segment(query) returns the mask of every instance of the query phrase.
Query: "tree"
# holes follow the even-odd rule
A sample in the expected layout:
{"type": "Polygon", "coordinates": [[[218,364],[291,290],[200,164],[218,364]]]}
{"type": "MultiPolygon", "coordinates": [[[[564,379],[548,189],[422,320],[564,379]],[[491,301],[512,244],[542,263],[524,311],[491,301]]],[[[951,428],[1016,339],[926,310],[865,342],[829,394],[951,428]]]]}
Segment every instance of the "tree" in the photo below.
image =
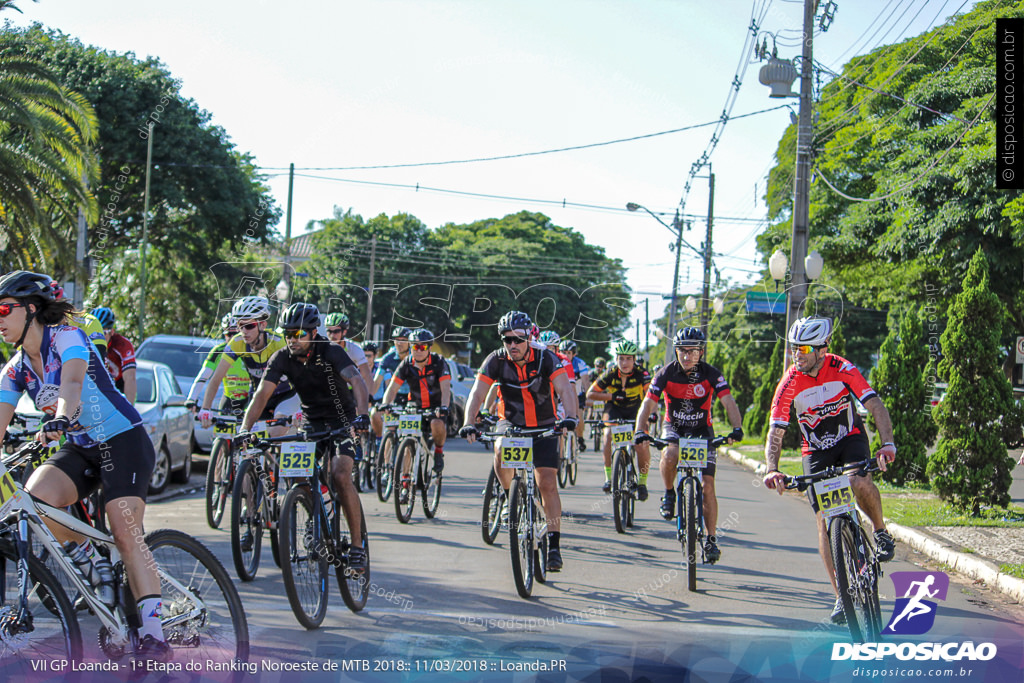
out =
{"type": "Polygon", "coordinates": [[[945,399],[933,411],[941,436],[936,450],[929,459],[927,472],[940,496],[956,507],[978,513],[982,505],[1006,506],[1011,501],[1008,493],[1013,464],[1006,447],[1019,439],[1021,419],[1008,382],[1000,366],[1000,337],[1006,321],[1006,314],[997,297],[990,289],[988,265],[983,251],[979,248],[972,258],[963,281],[963,291],[956,296],[948,311],[948,324],[941,338],[943,356],[938,366],[939,376],[949,384],[945,399]]]}
{"type": "Polygon", "coordinates": [[[767,429],[770,418],[771,404],[776,387],[783,374],[783,357],[785,353],[785,344],[781,337],[776,343],[772,351],[767,373],[762,377],[762,381],[755,391],[752,405],[744,417],[744,433],[753,436],[761,436],[767,433],[767,429]]]}
{"type": "MultiPolygon", "coordinates": [[[[918,309],[911,307],[896,327],[895,323],[880,350],[878,363],[871,372],[870,382],[887,409],[893,424],[894,439],[898,449],[898,457],[881,476],[887,481],[901,486],[909,481],[926,481],[927,449],[935,440],[937,428],[931,416],[930,392],[923,369],[928,365],[928,353],[918,309]]],[[[874,435],[870,452],[877,452],[882,443],[872,416],[869,416],[868,421],[874,435]]]]}

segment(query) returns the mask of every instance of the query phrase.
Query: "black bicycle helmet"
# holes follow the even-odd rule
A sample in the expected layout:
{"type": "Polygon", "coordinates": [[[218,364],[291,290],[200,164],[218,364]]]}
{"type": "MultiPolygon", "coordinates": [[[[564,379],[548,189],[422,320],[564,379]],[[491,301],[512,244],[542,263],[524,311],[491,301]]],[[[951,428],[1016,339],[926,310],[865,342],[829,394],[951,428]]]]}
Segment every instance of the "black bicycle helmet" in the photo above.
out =
{"type": "Polygon", "coordinates": [[[429,330],[421,328],[414,331],[408,336],[411,343],[429,344],[434,341],[434,336],[429,330]]]}
{"type": "Polygon", "coordinates": [[[706,343],[706,338],[704,334],[699,328],[693,327],[687,327],[679,330],[674,337],[674,347],[704,347],[706,343]]]}
{"type": "Polygon", "coordinates": [[[411,333],[411,331],[408,327],[397,326],[393,328],[391,337],[394,339],[403,338],[408,339],[411,333]]]}
{"type": "Polygon", "coordinates": [[[370,341],[366,341],[368,342],[363,343],[361,347],[364,352],[368,352],[377,353],[379,349],[378,345],[374,342],[370,341]]]}
{"type": "Polygon", "coordinates": [[[299,302],[291,305],[283,314],[281,324],[281,328],[285,330],[294,330],[299,329],[312,330],[318,328],[321,322],[320,313],[317,307],[312,304],[299,302]]]}
{"type": "Polygon", "coordinates": [[[32,296],[38,296],[47,301],[55,301],[55,295],[52,286],[53,281],[50,276],[26,271],[14,271],[3,276],[0,280],[0,298],[5,297],[22,298],[32,296]]]}
{"type": "Polygon", "coordinates": [[[521,311],[513,310],[502,316],[498,323],[498,332],[501,334],[515,330],[523,330],[529,332],[533,327],[533,323],[528,314],[521,311]]]}

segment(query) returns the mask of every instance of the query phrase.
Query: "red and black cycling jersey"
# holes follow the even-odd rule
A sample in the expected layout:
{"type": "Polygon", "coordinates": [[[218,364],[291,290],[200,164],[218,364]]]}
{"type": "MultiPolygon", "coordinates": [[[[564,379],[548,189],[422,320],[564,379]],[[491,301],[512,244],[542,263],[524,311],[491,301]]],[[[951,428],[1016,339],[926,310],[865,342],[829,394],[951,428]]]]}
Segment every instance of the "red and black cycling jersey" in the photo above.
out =
{"type": "Polygon", "coordinates": [[[135,349],[129,340],[115,332],[111,336],[108,342],[105,363],[107,369],[119,390],[123,392],[124,388],[123,372],[127,370],[136,368],[135,349]]]}
{"type": "Polygon", "coordinates": [[[647,396],[656,402],[664,398],[667,419],[671,422],[674,431],[682,436],[711,437],[711,405],[715,396],[730,395],[730,387],[720,371],[702,360],[698,362],[690,372],[684,371],[678,361],[673,361],[666,365],[655,375],[649,387],[647,396]]]}
{"type": "Polygon", "coordinates": [[[651,381],[649,373],[641,366],[635,365],[633,371],[628,375],[622,375],[617,366],[612,367],[592,383],[591,390],[612,393],[611,404],[618,408],[628,410],[635,410],[639,408],[644,398],[645,392],[651,381]]]}
{"type": "Polygon", "coordinates": [[[441,395],[441,381],[451,378],[447,363],[438,353],[430,353],[426,363],[422,368],[416,365],[411,355],[399,363],[394,373],[393,380],[400,388],[404,383],[409,383],[409,402],[420,409],[437,408],[442,406],[441,395]]]}
{"type": "Polygon", "coordinates": [[[864,434],[863,422],[852,404],[851,396],[855,396],[862,403],[877,395],[855,366],[847,360],[834,354],[826,354],[821,368],[815,377],[799,371],[795,364],[789,368],[778,385],[772,402],[770,424],[774,427],[786,428],[789,423],[790,407],[795,411],[802,436],[802,451],[805,458],[815,451],[831,448],[850,435],[864,434]]]}
{"type": "Polygon", "coordinates": [[[477,380],[489,386],[498,381],[501,391],[501,400],[496,413],[500,418],[520,427],[531,428],[552,426],[556,420],[557,397],[552,382],[554,378],[567,373],[561,361],[553,352],[532,347],[528,348],[525,364],[520,365],[510,360],[505,349],[496,350],[487,357],[480,367],[477,380]]]}

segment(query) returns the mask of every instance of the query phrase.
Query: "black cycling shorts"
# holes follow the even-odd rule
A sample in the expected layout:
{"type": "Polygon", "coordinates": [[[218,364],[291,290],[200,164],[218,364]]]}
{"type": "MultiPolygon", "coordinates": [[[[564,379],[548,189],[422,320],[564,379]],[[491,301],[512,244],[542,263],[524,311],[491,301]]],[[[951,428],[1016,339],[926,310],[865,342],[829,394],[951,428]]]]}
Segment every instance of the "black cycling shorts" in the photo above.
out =
{"type": "Polygon", "coordinates": [[[604,411],[603,419],[608,420],[628,420],[635,423],[636,418],[639,412],[639,406],[629,408],[625,408],[611,403],[607,403],[604,411]]]}
{"type": "MultiPolygon", "coordinates": [[[[558,465],[558,448],[559,438],[556,434],[552,436],[539,439],[534,437],[533,444],[533,461],[535,467],[547,467],[557,469],[558,465]]],[[[499,421],[493,430],[496,432],[502,432],[511,425],[506,421],[499,421]]]]}
{"type": "MultiPolygon", "coordinates": [[[[661,438],[666,441],[675,444],[679,443],[680,438],[708,438],[703,434],[689,434],[681,435],[677,433],[671,423],[666,423],[663,427],[661,438]]],[[[703,476],[714,477],[717,469],[717,449],[710,449],[708,453],[707,465],[702,472],[703,476]]]]}
{"type": "MultiPolygon", "coordinates": [[[[813,451],[802,460],[804,474],[814,474],[830,467],[844,465],[865,460],[871,456],[870,445],[865,434],[861,433],[847,436],[830,449],[813,451]]],[[[815,513],[818,513],[818,505],[814,495],[813,489],[809,487],[805,492],[815,513]]]]}
{"type": "MultiPolygon", "coordinates": [[[[330,439],[324,439],[317,442],[316,447],[316,457],[323,458],[327,453],[344,456],[355,459],[354,441],[346,434],[342,434],[330,439]]],[[[352,423],[350,419],[346,424],[340,420],[334,421],[318,421],[310,420],[308,429],[309,433],[314,433],[344,428],[352,423]]]]}
{"type": "Polygon", "coordinates": [[[155,462],[155,452],[152,442],[143,426],[140,425],[91,447],[78,446],[68,441],[44,464],[55,466],[69,477],[76,487],[79,500],[91,494],[102,483],[104,501],[108,503],[122,497],[138,497],[145,501],[155,462]]]}

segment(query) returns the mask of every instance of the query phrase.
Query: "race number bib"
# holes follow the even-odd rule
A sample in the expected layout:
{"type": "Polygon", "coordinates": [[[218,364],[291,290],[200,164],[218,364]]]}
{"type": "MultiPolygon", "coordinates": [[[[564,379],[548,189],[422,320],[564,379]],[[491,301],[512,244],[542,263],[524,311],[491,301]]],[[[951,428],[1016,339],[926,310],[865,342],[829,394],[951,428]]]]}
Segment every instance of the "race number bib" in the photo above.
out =
{"type": "Polygon", "coordinates": [[[400,420],[398,415],[391,413],[386,413],[384,416],[384,426],[387,428],[398,428],[400,420]]]}
{"type": "Polygon", "coordinates": [[[287,442],[281,444],[280,467],[280,477],[308,477],[312,476],[316,446],[315,442],[287,442]]]}
{"type": "Polygon", "coordinates": [[[708,443],[706,439],[680,439],[679,444],[679,458],[678,467],[689,467],[699,469],[703,469],[707,467],[708,450],[708,443]]]}
{"type": "Polygon", "coordinates": [[[627,424],[623,424],[619,425],[614,425],[610,427],[611,435],[611,440],[613,445],[627,445],[633,443],[634,433],[634,429],[633,425],[627,424]]]}
{"type": "Polygon", "coordinates": [[[499,451],[502,467],[517,469],[527,468],[532,464],[533,454],[533,439],[528,437],[520,437],[516,438],[508,437],[504,437],[499,440],[499,451]]]}
{"type": "Polygon", "coordinates": [[[595,412],[603,412],[605,405],[604,401],[593,401],[592,407],[595,412]]]}
{"type": "Polygon", "coordinates": [[[421,430],[422,419],[419,414],[404,414],[399,416],[398,434],[404,436],[416,436],[420,434],[421,430]]]}
{"type": "Polygon", "coordinates": [[[214,434],[216,438],[232,438],[234,431],[233,426],[229,425],[216,425],[214,428],[214,434]]]}
{"type": "Polygon", "coordinates": [[[264,440],[270,438],[268,429],[265,421],[259,421],[254,424],[250,433],[258,439],[264,440]]]}
{"type": "Polygon", "coordinates": [[[0,519],[6,518],[12,511],[17,495],[17,489],[14,481],[6,466],[0,463],[0,519]]]}
{"type": "Polygon", "coordinates": [[[32,459],[31,463],[33,467],[38,467],[48,460],[51,457],[56,454],[60,447],[61,443],[60,441],[52,441],[42,447],[41,451],[32,459]]]}
{"type": "Polygon", "coordinates": [[[814,492],[819,508],[827,519],[844,513],[851,512],[855,509],[855,502],[848,475],[844,475],[814,483],[814,492]]]}

